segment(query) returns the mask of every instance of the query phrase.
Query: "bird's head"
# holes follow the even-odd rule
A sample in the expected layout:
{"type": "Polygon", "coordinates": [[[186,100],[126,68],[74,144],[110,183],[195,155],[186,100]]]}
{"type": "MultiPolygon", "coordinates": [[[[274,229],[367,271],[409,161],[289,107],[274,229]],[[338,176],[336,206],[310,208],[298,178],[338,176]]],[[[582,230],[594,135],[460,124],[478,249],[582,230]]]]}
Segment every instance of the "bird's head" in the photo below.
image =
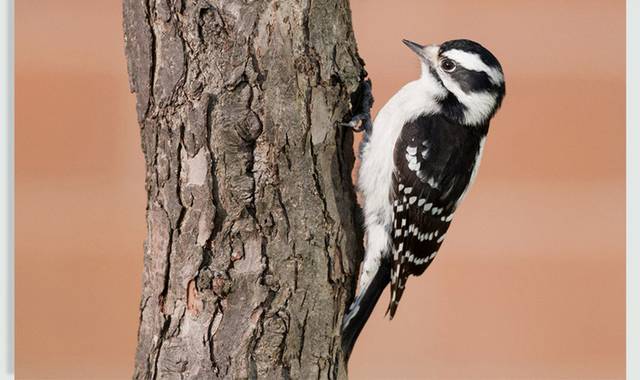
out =
{"type": "Polygon", "coordinates": [[[461,124],[475,126],[487,126],[490,120],[501,105],[505,92],[504,74],[501,65],[495,56],[480,44],[469,40],[461,39],[444,42],[440,45],[422,45],[406,40],[402,41],[419,56],[422,68],[421,80],[428,82],[429,86],[434,87],[434,93],[445,115],[461,124]]]}

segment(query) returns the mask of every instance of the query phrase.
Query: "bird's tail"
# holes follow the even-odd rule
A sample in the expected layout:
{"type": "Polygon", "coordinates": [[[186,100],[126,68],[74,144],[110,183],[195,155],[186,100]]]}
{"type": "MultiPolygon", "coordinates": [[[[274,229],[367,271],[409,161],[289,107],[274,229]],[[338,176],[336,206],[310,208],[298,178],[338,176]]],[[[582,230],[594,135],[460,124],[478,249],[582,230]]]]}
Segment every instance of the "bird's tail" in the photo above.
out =
{"type": "Polygon", "coordinates": [[[365,289],[361,289],[359,294],[351,305],[348,312],[343,319],[342,330],[342,347],[346,358],[348,359],[355,343],[360,333],[368,319],[384,289],[390,281],[390,265],[383,261],[380,265],[375,275],[369,284],[365,289]]]}

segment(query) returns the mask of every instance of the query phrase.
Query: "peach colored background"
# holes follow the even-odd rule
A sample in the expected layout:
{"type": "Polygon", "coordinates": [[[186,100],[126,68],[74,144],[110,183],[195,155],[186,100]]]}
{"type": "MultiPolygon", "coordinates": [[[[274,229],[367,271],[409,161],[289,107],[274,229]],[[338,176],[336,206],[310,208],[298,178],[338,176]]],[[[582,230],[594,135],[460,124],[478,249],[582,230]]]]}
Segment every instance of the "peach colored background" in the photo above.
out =
{"type": "MultiPolygon", "coordinates": [[[[436,263],[422,277],[412,279],[395,320],[390,323],[382,317],[389,294],[385,294],[355,349],[350,368],[352,378],[506,379],[622,379],[625,372],[625,163],[624,75],[625,49],[625,1],[410,1],[352,0],[353,16],[360,51],[374,84],[375,111],[403,84],[416,77],[419,68],[414,55],[399,42],[403,37],[427,44],[465,36],[483,43],[501,59],[507,78],[507,98],[492,126],[478,180],[458,214],[436,263]]],[[[20,0],[16,3],[17,285],[17,371],[19,379],[122,379],[130,377],[134,356],[145,227],[144,171],[133,96],[129,94],[122,38],[120,1],[20,0]]]]}

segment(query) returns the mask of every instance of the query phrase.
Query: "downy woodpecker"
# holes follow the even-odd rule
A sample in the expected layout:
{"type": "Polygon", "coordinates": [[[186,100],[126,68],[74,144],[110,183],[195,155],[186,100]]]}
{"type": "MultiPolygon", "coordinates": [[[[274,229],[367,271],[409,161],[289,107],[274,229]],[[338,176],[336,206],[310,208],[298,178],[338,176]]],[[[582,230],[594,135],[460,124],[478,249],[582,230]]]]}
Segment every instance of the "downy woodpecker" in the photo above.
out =
{"type": "Polygon", "coordinates": [[[407,40],[402,41],[419,56],[421,67],[421,78],[407,84],[390,99],[379,112],[371,128],[364,128],[365,134],[361,148],[361,165],[358,175],[358,187],[364,198],[363,208],[366,231],[366,249],[358,284],[359,293],[343,319],[343,349],[348,357],[358,336],[386,285],[391,283],[391,297],[387,311],[392,319],[395,314],[409,275],[421,275],[434,259],[444,239],[454,213],[466,194],[477,173],[490,120],[499,108],[505,94],[504,75],[500,64],[494,55],[478,43],[468,40],[452,40],[439,45],[424,46],[407,40]]]}

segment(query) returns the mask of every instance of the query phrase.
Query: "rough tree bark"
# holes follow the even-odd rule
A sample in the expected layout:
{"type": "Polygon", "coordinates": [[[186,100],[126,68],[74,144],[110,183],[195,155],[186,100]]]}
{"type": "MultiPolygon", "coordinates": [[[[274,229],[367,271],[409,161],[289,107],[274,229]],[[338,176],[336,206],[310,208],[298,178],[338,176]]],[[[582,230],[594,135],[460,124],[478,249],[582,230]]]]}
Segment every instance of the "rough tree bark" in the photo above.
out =
{"type": "Polygon", "coordinates": [[[348,0],[124,0],[124,29],[131,88],[136,95],[146,173],[148,235],[145,244],[143,286],[134,379],[283,378],[346,378],[346,367],[340,344],[340,323],[345,307],[353,296],[355,264],[362,251],[351,173],[354,160],[351,133],[337,125],[351,116],[350,101],[365,75],[353,35],[348,0]]]}

